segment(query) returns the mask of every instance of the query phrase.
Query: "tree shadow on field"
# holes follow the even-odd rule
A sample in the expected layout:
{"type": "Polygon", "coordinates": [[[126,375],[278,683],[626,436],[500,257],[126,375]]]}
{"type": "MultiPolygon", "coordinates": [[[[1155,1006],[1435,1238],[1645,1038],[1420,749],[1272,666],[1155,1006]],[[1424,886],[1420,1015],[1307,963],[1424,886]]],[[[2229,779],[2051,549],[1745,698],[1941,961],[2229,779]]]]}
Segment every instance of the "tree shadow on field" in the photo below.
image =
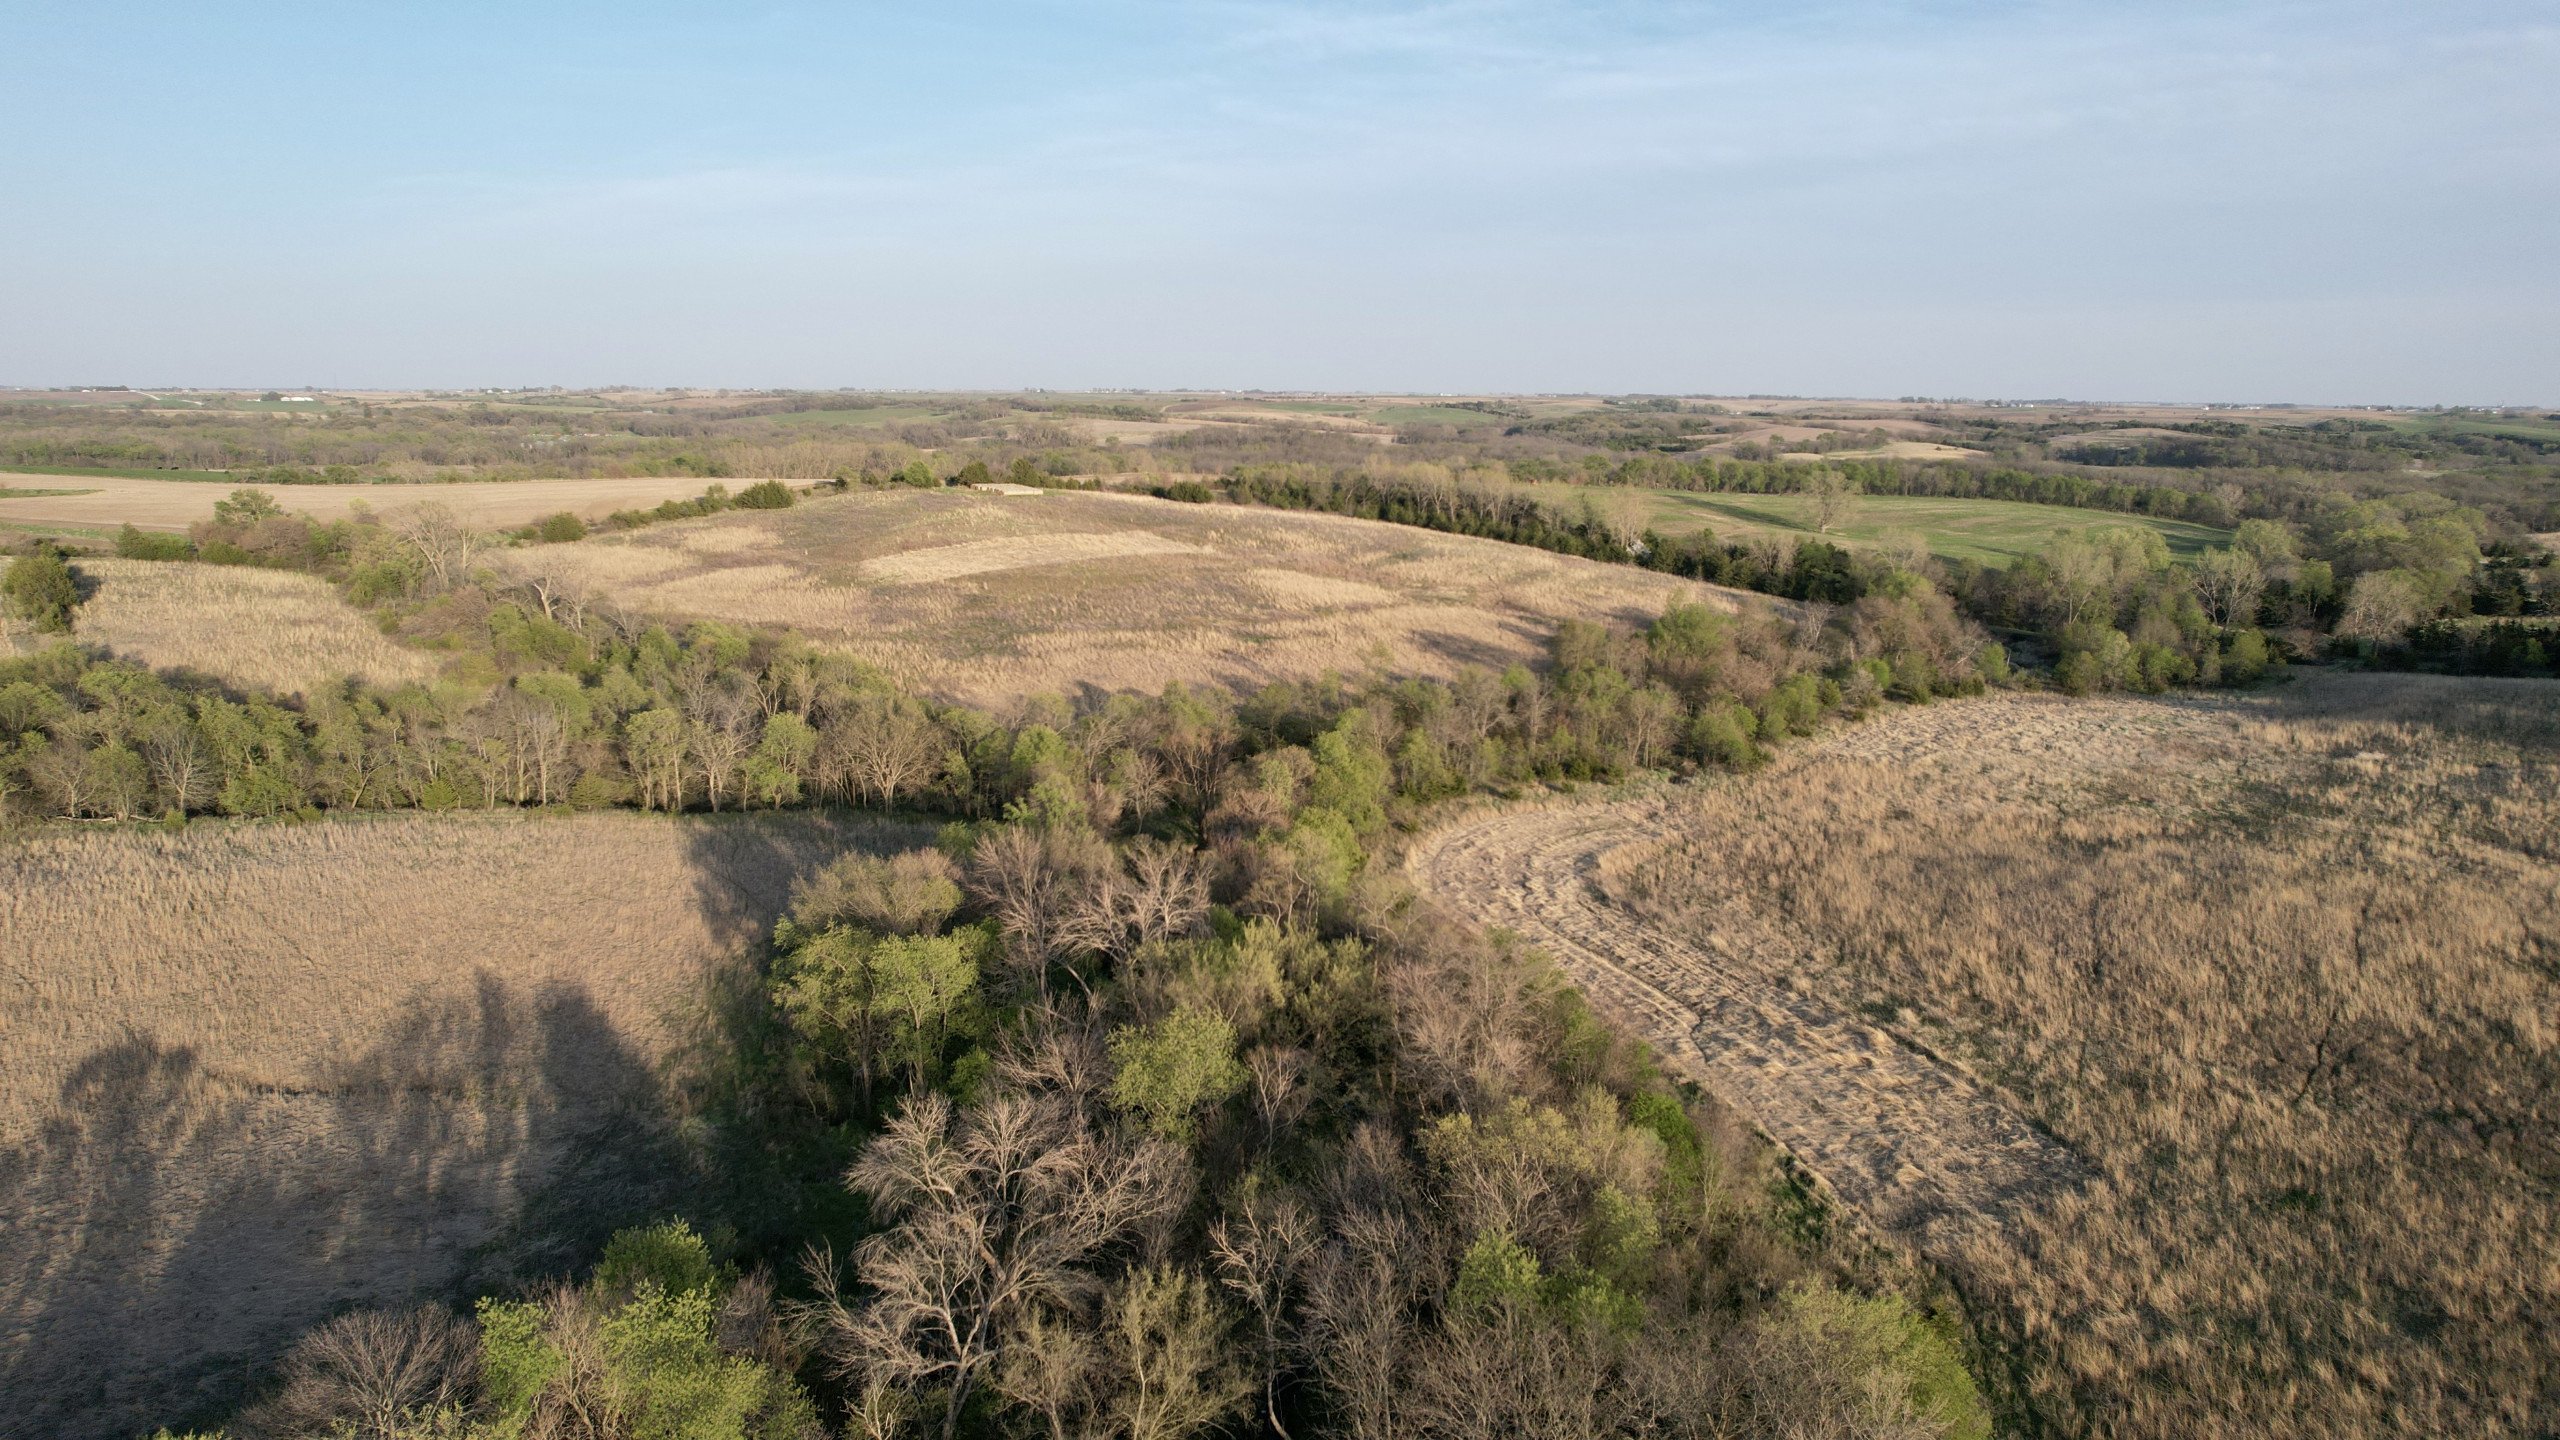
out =
{"type": "Polygon", "coordinates": [[[832,808],[682,816],[676,819],[696,906],[722,944],[757,951],[788,904],[792,883],[846,853],[856,851],[885,855],[930,844],[934,833],[929,826],[860,810],[832,808]]]}
{"type": "Polygon", "coordinates": [[[216,1419],[238,1403],[301,1331],[345,1308],[453,1298],[504,1275],[564,1268],[618,1224],[655,1213],[685,1171],[655,1075],[578,985],[512,989],[483,973],[466,993],[417,997],[368,1045],[291,1077],[226,1074],[194,1051],[140,1033],[94,1051],[70,1070],[40,1128],[0,1163],[0,1436],[18,1440],[123,1436],[216,1419]]]}
{"type": "Polygon", "coordinates": [[[696,904],[728,950],[727,961],[708,968],[682,1016],[669,1017],[676,1042],[663,1073],[682,1113],[698,1121],[698,1180],[687,1196],[683,1213],[715,1229],[714,1242],[744,1262],[768,1261],[788,1278],[797,1274],[796,1251],[813,1238],[845,1239],[847,1196],[839,1180],[859,1137],[827,1125],[802,1105],[771,1102],[788,1090],[786,1028],[767,998],[765,965],[774,924],[787,910],[793,883],[848,853],[889,855],[931,844],[932,824],[852,809],[832,808],[679,819],[696,904]]]}

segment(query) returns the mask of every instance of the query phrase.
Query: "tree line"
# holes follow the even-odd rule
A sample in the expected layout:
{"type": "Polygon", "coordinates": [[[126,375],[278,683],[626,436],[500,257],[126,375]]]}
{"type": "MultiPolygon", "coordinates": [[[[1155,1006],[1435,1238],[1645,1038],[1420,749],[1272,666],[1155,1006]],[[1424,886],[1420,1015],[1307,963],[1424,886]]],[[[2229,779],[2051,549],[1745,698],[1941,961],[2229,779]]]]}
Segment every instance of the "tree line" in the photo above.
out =
{"type": "MultiPolygon", "coordinates": [[[[1966,617],[1999,631],[2032,635],[2052,652],[2061,684],[2074,691],[2253,682],[2288,652],[2497,674],[2549,675],[2560,652],[2538,618],[2559,609],[2560,575],[2549,552],[2510,545],[2483,550],[2489,526],[2482,512],[2422,491],[2360,501],[2334,495],[2296,521],[2242,520],[2229,543],[2178,564],[2157,531],[2132,526],[2096,529],[2005,568],[1915,554],[1852,551],[1812,536],[1721,540],[1708,527],[1669,536],[1625,519],[1603,484],[1566,503],[1498,483],[1416,474],[1277,465],[1240,468],[1223,483],[1239,502],[1338,513],[1499,540],[1806,601],[1844,606],[1920,584],[1952,598],[1966,617]],[[2480,643],[2448,643],[2473,614],[2520,617],[2480,643]]],[[[1844,487],[1859,474],[1795,465],[1737,472],[1801,490],[1828,476],[1844,487]]],[[[1208,488],[1195,482],[1154,489],[1168,498],[1211,499],[1208,488]]]]}
{"type": "MultiPolygon", "coordinates": [[[[1003,720],[910,693],[858,662],[782,634],[709,623],[666,626],[531,571],[508,579],[486,564],[489,540],[433,505],[327,523],[292,513],[254,490],[230,497],[186,538],[186,552],[208,560],[302,569],[329,576],[394,635],[450,655],[446,681],[389,688],[345,681],[294,705],[92,654],[69,643],[0,663],[0,802],[13,814],[119,818],[206,813],[261,815],[339,809],[571,805],[716,810],[822,802],[924,807],[962,817],[1118,811],[1199,770],[1194,712],[1220,713],[1213,752],[1305,745],[1356,710],[1409,802],[1542,780],[1614,778],[1656,766],[1739,765],[1831,713],[1970,689],[2005,678],[2005,659],[1921,581],[1871,593],[1835,615],[1794,620],[1679,606],[1635,634],[1579,623],[1562,627],[1551,670],[1473,671],[1447,682],[1368,677],[1276,686],[1239,702],[1179,693],[1122,697],[1084,716],[1036,699],[1003,720]]],[[[14,561],[7,588],[69,593],[72,566],[51,550],[14,561]]]]}

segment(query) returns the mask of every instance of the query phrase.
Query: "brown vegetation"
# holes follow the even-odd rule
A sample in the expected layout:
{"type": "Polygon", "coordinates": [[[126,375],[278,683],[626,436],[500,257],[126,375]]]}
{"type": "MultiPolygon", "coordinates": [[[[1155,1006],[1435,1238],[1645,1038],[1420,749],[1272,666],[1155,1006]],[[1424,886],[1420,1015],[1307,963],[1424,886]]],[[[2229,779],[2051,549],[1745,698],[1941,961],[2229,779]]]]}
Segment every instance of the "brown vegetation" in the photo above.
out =
{"type": "Polygon", "coordinates": [[[2043,1406],[2073,1427],[2107,1435],[2540,1435],[2560,1420],[2560,1115],[2560,708],[2547,684],[2327,677],[2251,697],[2075,704],[2009,698],[1912,712],[1792,757],[1766,777],[1714,788],[1669,811],[1674,837],[1603,867],[1619,899],[1757,976],[1867,1016],[2001,1089],[2095,1170],[2086,1191],[2020,1213],[2010,1243],[1969,1246],[1957,1266],[1981,1293],[1999,1297],[2034,1363],[2043,1406]]]}
{"type": "Polygon", "coordinates": [[[309,696],[351,676],[383,688],[430,679],[438,669],[433,656],[386,639],[324,579],[312,574],[238,566],[93,558],[79,561],[78,573],[93,589],[75,613],[75,638],[159,670],[192,670],[246,689],[309,696]]]}
{"type": "MultiPolygon", "coordinates": [[[[563,511],[598,520],[613,511],[691,497],[702,491],[706,481],[694,474],[651,477],[527,480],[470,484],[299,484],[281,488],[281,498],[292,509],[324,521],[348,518],[360,505],[383,513],[426,500],[444,504],[470,523],[491,528],[517,526],[563,511]]],[[[220,482],[140,479],[101,474],[79,478],[80,489],[0,499],[0,521],[27,527],[60,526],[107,530],[128,523],[144,529],[179,530],[213,517],[214,507],[236,488],[220,482]]],[[[60,477],[0,476],[0,485],[62,484],[60,477]]]]}
{"type": "Polygon", "coordinates": [[[1167,681],[1238,686],[1365,668],[1446,677],[1466,666],[1536,661],[1561,618],[1602,618],[1642,624],[1677,599],[1704,599],[1730,610],[1757,601],[1669,577],[1372,522],[1080,492],[1009,498],[945,491],[865,493],[776,512],[726,515],[532,552],[525,559],[584,592],[643,612],[792,627],[816,642],[880,664],[906,683],[941,697],[988,704],[1043,690],[1160,690],[1167,681]]]}
{"type": "Polygon", "coordinates": [[[407,815],[306,826],[200,823],[182,831],[51,828],[0,847],[0,1202],[11,1240],[0,1260],[0,1394],[27,1435],[126,1435],[229,1396],[305,1328],[348,1303],[396,1304],[559,1264],[684,1172],[671,1162],[669,1066],[702,1022],[705,996],[753,969],[743,957],[780,911],[794,877],[847,845],[914,843],[911,832],[803,814],[711,821],[605,814],[555,817],[407,815]]]}

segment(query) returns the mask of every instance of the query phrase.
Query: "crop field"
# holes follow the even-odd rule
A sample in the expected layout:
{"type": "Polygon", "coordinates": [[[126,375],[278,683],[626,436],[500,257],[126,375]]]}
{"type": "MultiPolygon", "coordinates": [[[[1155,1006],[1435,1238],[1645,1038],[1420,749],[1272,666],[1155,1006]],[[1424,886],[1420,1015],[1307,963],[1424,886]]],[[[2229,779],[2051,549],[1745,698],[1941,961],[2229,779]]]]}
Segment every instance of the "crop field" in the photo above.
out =
{"type": "Polygon", "coordinates": [[[796,411],[781,417],[782,423],[795,427],[826,428],[867,428],[932,418],[946,412],[936,407],[904,405],[877,406],[796,411]]]}
{"type": "Polygon", "coordinates": [[[342,599],[328,580],[305,573],[192,563],[83,558],[76,567],[83,581],[95,587],[74,613],[74,638],[155,668],[196,671],[245,688],[291,695],[311,695],[350,675],[381,686],[428,680],[438,671],[434,657],[389,640],[342,599]]]}
{"type": "Polygon", "coordinates": [[[1469,664],[1499,666],[1541,657],[1557,623],[1568,616],[1644,623],[1679,598],[1775,610],[1771,602],[1635,569],[1376,522],[1087,492],[1008,497],[967,492],[898,490],[824,498],[783,511],[739,512],[516,553],[513,560],[643,612],[791,627],[818,642],[873,661],[924,692],[986,705],[1038,692],[1160,690],[1168,682],[1242,686],[1368,668],[1444,677],[1469,664]]]}
{"type": "Polygon", "coordinates": [[[10,1240],[0,1251],[0,1381],[10,1435],[118,1438],[227,1400],[302,1329],[351,1304],[391,1304],[540,1271],[618,1220],[648,1213],[679,1174],[680,1063],[717,992],[782,908],[792,878],[846,848],[919,844],[908,830],[808,813],[704,820],[608,813],[562,817],[392,815],[305,825],[199,823],[175,834],[133,827],[51,828],[0,847],[0,1203],[10,1240]]]}
{"type": "MultiPolygon", "coordinates": [[[[425,501],[446,505],[468,522],[490,528],[514,527],[563,510],[596,519],[617,509],[652,506],[663,500],[698,495],[708,482],[694,475],[644,478],[535,480],[445,484],[325,484],[266,487],[286,508],[326,520],[346,517],[359,503],[382,513],[425,501]]],[[[75,493],[62,490],[61,477],[0,474],[0,487],[38,489],[53,493],[34,497],[0,497],[0,524],[19,529],[54,527],[103,534],[127,522],[143,529],[178,530],[212,517],[214,506],[235,488],[226,476],[214,481],[143,479],[99,473],[75,493]]]]}
{"type": "Polygon", "coordinates": [[[1379,407],[1368,411],[1366,417],[1376,423],[1391,426],[1415,424],[1445,425],[1466,428],[1499,427],[1513,422],[1501,416],[1480,411],[1445,405],[1401,405],[1379,407]]]}
{"type": "MultiPolygon", "coordinates": [[[[1827,1009],[1840,1036],[1890,1036],[1863,1066],[1815,1060],[1769,1076],[1779,1110],[1858,1114],[1881,1077],[1939,1067],[2030,1119],[2075,1163],[2029,1193],[1965,1195],[1976,1111],[1877,1095],[1909,1116],[1838,1141],[1828,1162],[1853,1196],[1919,1173],[1940,1179],[1953,1208],[1890,1220],[1924,1240],[1975,1200],[2007,1233],[1974,1232],[1938,1254],[2007,1315],[2041,1408],[2067,1431],[2134,1436],[2546,1435],[2560,1422],[2560,1020],[2560,709],[2544,681],[2315,677],[2258,695],[2069,703],[2014,696],[1907,711],[1798,752],[1765,774],[1669,800],[1593,860],[1620,924],[1642,924],[1778,1005],[1827,1009]]],[[[1711,1014],[1698,1043],[1722,1044],[1711,1014]]]]}
{"type": "Polygon", "coordinates": [[[2044,551],[2063,536],[2111,528],[2144,528],[2160,533],[2173,555],[2188,559],[2211,546],[2228,544],[2230,532],[2183,521],[1999,500],[1863,495],[1850,497],[1846,518],[1826,536],[1817,531],[1813,497],[1797,494],[1768,495],[1635,490],[1548,484],[1526,487],[1551,500],[1574,503],[1586,494],[1604,503],[1631,504],[1644,521],[1670,536],[1705,527],[1726,540],[1771,535],[1824,539],[1853,546],[1893,545],[1908,536],[1939,557],[2003,566],[2044,551]],[[1613,494],[1631,497],[1624,501],[1608,501],[1613,494]]]}

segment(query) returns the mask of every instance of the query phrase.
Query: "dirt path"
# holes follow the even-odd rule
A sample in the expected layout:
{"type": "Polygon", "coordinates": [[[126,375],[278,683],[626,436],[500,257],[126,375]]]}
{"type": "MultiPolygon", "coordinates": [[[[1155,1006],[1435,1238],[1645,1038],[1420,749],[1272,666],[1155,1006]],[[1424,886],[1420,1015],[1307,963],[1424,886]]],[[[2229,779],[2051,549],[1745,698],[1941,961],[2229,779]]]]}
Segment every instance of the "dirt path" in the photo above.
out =
{"type": "Polygon", "coordinates": [[[1662,836],[1668,793],[1605,802],[1492,812],[1464,819],[1420,839],[1407,856],[1407,870],[1420,889],[1460,918],[1517,932],[1564,964],[1593,1003],[1644,1037],[1671,1065],[1737,1106],[1867,1218],[1940,1262],[1958,1262],[1973,1243],[2005,1243],[2012,1213],[2046,1203],[2087,1178],[2079,1161],[1983,1086],[1860,1019],[1790,988],[1787,956],[1772,947],[1717,936],[1694,946],[1604,899],[1598,881],[1608,852],[1662,836]]]}

